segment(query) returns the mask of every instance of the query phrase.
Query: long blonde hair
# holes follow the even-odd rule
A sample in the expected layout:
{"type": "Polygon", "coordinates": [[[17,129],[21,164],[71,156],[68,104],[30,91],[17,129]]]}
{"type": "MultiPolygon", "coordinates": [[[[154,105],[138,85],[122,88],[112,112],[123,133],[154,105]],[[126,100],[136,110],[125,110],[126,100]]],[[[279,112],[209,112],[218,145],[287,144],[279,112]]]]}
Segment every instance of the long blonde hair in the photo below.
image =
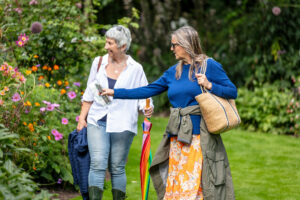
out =
{"type": "MultiPolygon", "coordinates": [[[[173,35],[177,40],[179,45],[184,48],[187,53],[188,53],[192,60],[189,71],[189,79],[192,80],[192,76],[194,71],[198,72],[199,68],[201,67],[202,63],[207,57],[204,53],[201,47],[200,39],[198,33],[193,27],[189,26],[183,26],[172,33],[172,37],[173,35]]],[[[180,79],[182,72],[183,61],[181,60],[180,59],[179,63],[176,68],[176,75],[175,75],[177,80],[180,79]]]]}

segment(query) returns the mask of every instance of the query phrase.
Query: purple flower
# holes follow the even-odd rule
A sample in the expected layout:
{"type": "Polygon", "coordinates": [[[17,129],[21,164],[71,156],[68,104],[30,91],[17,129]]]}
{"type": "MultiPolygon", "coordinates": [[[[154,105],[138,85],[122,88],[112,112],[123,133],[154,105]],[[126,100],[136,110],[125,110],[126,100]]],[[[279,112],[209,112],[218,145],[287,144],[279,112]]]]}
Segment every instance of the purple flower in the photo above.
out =
{"type": "Polygon", "coordinates": [[[62,119],[61,123],[65,125],[68,124],[68,119],[66,118],[62,118],[62,119]]]}
{"type": "Polygon", "coordinates": [[[53,111],[55,107],[51,104],[49,104],[46,106],[46,110],[49,111],[53,111]]]}
{"type": "Polygon", "coordinates": [[[41,107],[40,110],[41,112],[45,112],[46,108],[45,107],[41,107]]]}
{"type": "Polygon", "coordinates": [[[40,64],[37,64],[36,67],[40,67],[40,64]]]}
{"type": "Polygon", "coordinates": [[[80,87],[81,83],[79,82],[74,82],[73,85],[80,87]]]}
{"type": "Polygon", "coordinates": [[[66,89],[69,89],[71,87],[67,86],[66,89]]]}
{"type": "Polygon", "coordinates": [[[50,105],[51,103],[47,101],[43,100],[42,102],[47,105],[50,105]]]}
{"type": "Polygon", "coordinates": [[[39,22],[33,22],[31,26],[31,29],[32,33],[36,34],[41,32],[43,28],[41,23],[39,22]]]}
{"type": "Polygon", "coordinates": [[[26,107],[24,113],[28,114],[31,110],[30,107],[26,107]]]}
{"type": "Polygon", "coordinates": [[[37,0],[31,0],[29,3],[29,5],[37,5],[38,4],[37,0]]]}
{"type": "Polygon", "coordinates": [[[57,184],[61,184],[62,183],[62,179],[60,177],[57,182],[57,184]]]}
{"type": "Polygon", "coordinates": [[[21,98],[19,94],[17,93],[15,93],[12,98],[12,101],[16,102],[20,100],[21,100],[21,98]]]}
{"type": "Polygon", "coordinates": [[[76,120],[77,123],[79,120],[79,116],[80,115],[76,116],[75,120],[76,120]]]}
{"type": "Polygon", "coordinates": [[[272,8],[272,11],[275,16],[276,16],[280,15],[281,11],[280,7],[276,6],[272,8]]]}
{"type": "Polygon", "coordinates": [[[278,52],[277,50],[277,55],[280,55],[278,56],[285,54],[287,52],[284,50],[279,50],[278,52]]]}
{"type": "Polygon", "coordinates": [[[71,91],[67,93],[70,100],[71,98],[71,100],[75,98],[76,98],[76,93],[73,91],[71,91]]]}

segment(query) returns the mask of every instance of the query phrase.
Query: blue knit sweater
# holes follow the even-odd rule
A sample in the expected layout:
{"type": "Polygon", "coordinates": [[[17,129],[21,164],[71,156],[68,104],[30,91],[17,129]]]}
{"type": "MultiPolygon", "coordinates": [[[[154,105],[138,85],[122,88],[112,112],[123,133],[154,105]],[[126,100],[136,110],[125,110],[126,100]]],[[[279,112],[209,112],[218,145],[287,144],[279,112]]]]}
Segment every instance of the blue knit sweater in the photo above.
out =
{"type": "MultiPolygon", "coordinates": [[[[143,99],[158,95],[167,90],[169,100],[171,104],[174,108],[192,106],[198,104],[194,97],[202,93],[200,87],[197,82],[195,75],[193,73],[193,81],[189,80],[188,76],[189,70],[190,65],[183,65],[183,69],[181,77],[178,81],[175,76],[177,64],[168,69],[159,79],[152,83],[146,86],[138,88],[132,89],[114,89],[114,98],[119,99],[143,99]]],[[[237,97],[237,90],[234,84],[230,80],[223,69],[221,64],[212,59],[207,59],[207,67],[206,76],[208,80],[212,83],[212,87],[210,91],[212,93],[223,98],[234,99],[237,97]]],[[[193,134],[200,134],[200,124],[201,116],[197,115],[190,115],[192,121],[193,127],[193,134]]]]}

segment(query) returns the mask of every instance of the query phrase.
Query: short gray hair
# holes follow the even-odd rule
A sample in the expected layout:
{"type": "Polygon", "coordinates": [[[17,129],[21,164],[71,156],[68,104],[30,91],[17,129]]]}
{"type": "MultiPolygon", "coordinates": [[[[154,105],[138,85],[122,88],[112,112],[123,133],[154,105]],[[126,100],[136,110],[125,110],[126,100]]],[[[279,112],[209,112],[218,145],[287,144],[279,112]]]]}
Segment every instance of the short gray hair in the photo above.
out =
{"type": "Polygon", "coordinates": [[[131,42],[131,34],[129,29],[121,25],[115,25],[107,31],[105,35],[106,37],[114,39],[117,44],[119,48],[125,44],[126,45],[126,49],[125,52],[129,49],[131,42]]]}

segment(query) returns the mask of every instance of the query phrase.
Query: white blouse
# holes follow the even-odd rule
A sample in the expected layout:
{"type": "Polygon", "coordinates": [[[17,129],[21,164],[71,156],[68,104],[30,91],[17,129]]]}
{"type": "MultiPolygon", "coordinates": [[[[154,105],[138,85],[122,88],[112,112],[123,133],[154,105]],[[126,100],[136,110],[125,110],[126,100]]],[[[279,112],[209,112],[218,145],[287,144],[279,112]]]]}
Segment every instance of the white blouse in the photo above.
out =
{"type": "MultiPolygon", "coordinates": [[[[137,134],[137,130],[138,110],[143,110],[146,104],[145,99],[140,100],[130,99],[132,100],[114,99],[110,96],[111,104],[106,104],[99,98],[97,89],[95,87],[95,83],[99,84],[104,88],[108,88],[108,81],[106,71],[105,69],[108,63],[108,53],[103,58],[99,71],[97,73],[98,64],[100,57],[96,57],[93,62],[88,80],[86,89],[83,96],[82,101],[93,102],[88,113],[87,122],[96,126],[97,126],[97,121],[106,115],[107,117],[106,132],[117,132],[130,131],[137,134]]],[[[126,68],[122,71],[117,80],[114,88],[124,88],[128,89],[135,88],[143,86],[148,85],[148,82],[143,69],[142,65],[137,62],[130,56],[128,56],[126,68]]],[[[151,107],[153,105],[151,99],[151,107]]]]}

